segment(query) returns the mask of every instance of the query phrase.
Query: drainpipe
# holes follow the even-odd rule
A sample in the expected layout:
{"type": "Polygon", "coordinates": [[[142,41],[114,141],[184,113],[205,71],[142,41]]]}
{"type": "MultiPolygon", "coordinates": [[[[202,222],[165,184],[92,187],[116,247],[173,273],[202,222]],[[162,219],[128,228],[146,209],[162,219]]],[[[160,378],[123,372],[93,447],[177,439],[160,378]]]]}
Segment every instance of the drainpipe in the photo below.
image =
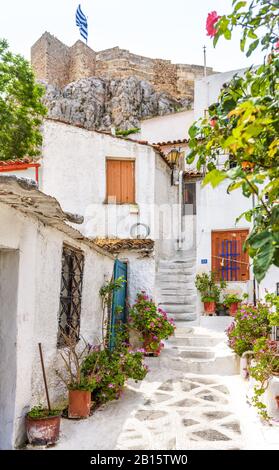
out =
{"type": "Polygon", "coordinates": [[[179,224],[178,231],[179,229],[178,238],[178,250],[181,250],[182,248],[182,212],[183,192],[183,171],[182,169],[179,173],[179,224]]]}

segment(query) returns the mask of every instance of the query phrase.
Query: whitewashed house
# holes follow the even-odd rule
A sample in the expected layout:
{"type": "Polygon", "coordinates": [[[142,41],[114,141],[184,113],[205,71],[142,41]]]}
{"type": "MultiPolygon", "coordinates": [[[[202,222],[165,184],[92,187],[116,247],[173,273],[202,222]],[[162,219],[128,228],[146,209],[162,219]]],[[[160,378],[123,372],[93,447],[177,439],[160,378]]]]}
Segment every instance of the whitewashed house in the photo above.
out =
{"type": "MultiPolygon", "coordinates": [[[[97,131],[92,131],[58,121],[47,119],[44,125],[44,139],[41,163],[41,186],[43,191],[56,197],[60,202],[63,210],[72,211],[85,217],[80,229],[84,235],[93,239],[100,247],[104,246],[111,252],[116,254],[121,261],[127,263],[128,275],[128,297],[130,303],[134,301],[137,292],[143,289],[164,304],[164,299],[160,300],[156,273],[161,260],[166,261],[181,257],[177,251],[179,242],[180,220],[179,184],[170,164],[159,149],[146,142],[132,140],[97,131]]],[[[188,306],[189,312],[193,314],[194,306],[188,306]]]]}
{"type": "Polygon", "coordinates": [[[31,407],[46,402],[38,347],[38,343],[42,344],[51,401],[53,405],[58,404],[65,391],[54,372],[57,367],[61,342],[61,332],[66,323],[74,326],[88,342],[97,344],[102,336],[102,308],[99,290],[112,275],[114,264],[114,256],[100,248],[68,223],[73,217],[63,212],[57,200],[41,192],[26,180],[20,180],[12,176],[0,176],[0,355],[1,359],[0,372],[0,449],[11,449],[25,442],[24,417],[31,407]],[[70,282],[71,276],[75,276],[75,283],[70,282]]]}

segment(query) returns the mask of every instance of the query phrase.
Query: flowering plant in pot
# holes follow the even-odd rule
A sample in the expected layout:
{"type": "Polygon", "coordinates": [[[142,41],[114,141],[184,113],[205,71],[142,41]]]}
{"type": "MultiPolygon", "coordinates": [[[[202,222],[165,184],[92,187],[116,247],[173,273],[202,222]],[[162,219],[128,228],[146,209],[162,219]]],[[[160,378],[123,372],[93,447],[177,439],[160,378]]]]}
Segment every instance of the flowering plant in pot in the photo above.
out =
{"type": "Polygon", "coordinates": [[[35,445],[54,445],[58,441],[59,437],[61,417],[61,410],[51,409],[51,410],[44,408],[41,404],[34,407],[27,413],[26,420],[26,427],[27,437],[30,444],[35,445]]]}
{"type": "MultiPolygon", "coordinates": [[[[254,395],[252,399],[252,403],[257,409],[260,416],[265,420],[269,421],[270,417],[267,412],[267,408],[265,404],[262,400],[262,397],[267,389],[271,379],[274,376],[279,376],[279,358],[278,347],[276,342],[270,340],[267,338],[263,337],[256,340],[253,348],[254,354],[254,364],[249,369],[250,374],[257,382],[254,388],[254,395]]],[[[278,406],[277,397],[274,397],[278,406]]]]}
{"type": "Polygon", "coordinates": [[[143,380],[147,373],[148,369],[143,360],[143,350],[131,351],[129,343],[118,335],[115,343],[115,347],[112,351],[108,348],[101,349],[101,347],[93,348],[90,354],[85,359],[82,366],[82,371],[87,378],[93,374],[96,380],[96,386],[93,393],[94,399],[97,403],[101,403],[119,398],[123,390],[126,380],[130,378],[136,381],[143,380]]]}
{"type": "Polygon", "coordinates": [[[82,418],[86,418],[90,415],[91,405],[91,393],[96,388],[97,380],[93,373],[89,377],[84,374],[82,370],[82,364],[85,358],[89,354],[90,347],[83,338],[84,346],[83,348],[78,345],[75,334],[68,334],[70,335],[63,334],[63,337],[65,345],[65,349],[60,354],[65,366],[65,370],[63,372],[56,370],[57,375],[66,386],[68,390],[69,401],[68,412],[68,417],[73,419],[82,418]]]}
{"type": "Polygon", "coordinates": [[[222,290],[226,287],[226,281],[220,281],[219,286],[215,280],[215,275],[213,271],[209,273],[197,274],[195,280],[195,285],[197,289],[201,295],[201,299],[204,304],[204,309],[206,314],[214,314],[216,310],[216,305],[219,301],[222,290]]]}
{"type": "Polygon", "coordinates": [[[263,337],[267,338],[271,331],[270,321],[269,320],[270,310],[268,305],[259,301],[256,306],[249,304],[242,304],[235,316],[233,321],[226,331],[229,340],[228,344],[234,352],[241,357],[246,351],[252,351],[256,340],[263,337]]]}
{"type": "Polygon", "coordinates": [[[142,336],[145,352],[149,354],[159,355],[164,345],[162,341],[174,334],[175,329],[174,320],[171,318],[169,319],[166,312],[162,309],[157,307],[151,298],[147,296],[145,292],[143,291],[137,294],[137,298],[135,303],[129,312],[129,326],[139,331],[142,336]]]}
{"type": "Polygon", "coordinates": [[[225,306],[229,308],[230,317],[231,316],[235,316],[235,315],[242,300],[240,297],[235,294],[226,294],[224,298],[223,303],[225,306]]]}

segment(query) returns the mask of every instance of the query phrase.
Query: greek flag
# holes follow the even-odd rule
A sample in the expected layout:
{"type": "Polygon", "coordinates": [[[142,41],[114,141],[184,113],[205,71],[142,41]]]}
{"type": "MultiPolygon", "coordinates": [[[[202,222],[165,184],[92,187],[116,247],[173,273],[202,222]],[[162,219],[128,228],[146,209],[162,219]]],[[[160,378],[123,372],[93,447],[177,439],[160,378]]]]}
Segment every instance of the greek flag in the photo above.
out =
{"type": "Polygon", "coordinates": [[[79,28],[81,36],[87,41],[88,37],[88,25],[86,16],[84,14],[81,9],[81,5],[79,5],[76,11],[76,24],[79,28]]]}

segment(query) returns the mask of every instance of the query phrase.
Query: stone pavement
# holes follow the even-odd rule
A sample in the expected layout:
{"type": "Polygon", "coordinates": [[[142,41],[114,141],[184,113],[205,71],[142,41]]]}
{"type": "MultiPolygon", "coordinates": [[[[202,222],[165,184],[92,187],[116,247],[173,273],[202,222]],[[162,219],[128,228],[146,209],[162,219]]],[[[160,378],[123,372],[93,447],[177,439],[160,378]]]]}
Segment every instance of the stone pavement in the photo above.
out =
{"type": "Polygon", "coordinates": [[[103,405],[89,419],[82,421],[63,420],[61,438],[55,449],[127,450],[214,449],[241,449],[244,445],[238,413],[230,392],[230,380],[234,378],[226,376],[226,367],[230,359],[234,365],[235,358],[226,348],[224,335],[197,328],[192,329],[180,327],[176,334],[176,338],[168,343],[160,358],[147,358],[150,372],[142,383],[129,382],[123,395],[119,400],[103,405]]]}

